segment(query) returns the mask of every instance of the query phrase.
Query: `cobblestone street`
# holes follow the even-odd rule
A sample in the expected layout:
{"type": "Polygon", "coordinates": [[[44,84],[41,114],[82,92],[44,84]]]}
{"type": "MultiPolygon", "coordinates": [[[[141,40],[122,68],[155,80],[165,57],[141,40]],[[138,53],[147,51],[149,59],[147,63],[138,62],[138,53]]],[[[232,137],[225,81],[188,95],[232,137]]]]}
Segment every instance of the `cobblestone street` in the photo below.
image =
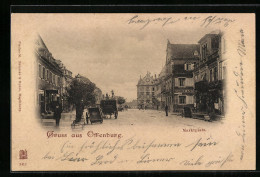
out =
{"type": "MultiPolygon", "coordinates": [[[[221,124],[223,122],[209,122],[197,119],[189,118],[184,118],[175,114],[171,113],[170,112],[167,118],[164,111],[152,110],[148,110],[128,109],[130,110],[119,112],[118,120],[113,117],[111,118],[105,118],[102,124],[98,122],[99,123],[88,124],[83,127],[85,129],[89,127],[97,129],[106,127],[107,128],[115,128],[124,126],[125,127],[142,127],[146,128],[159,126],[160,127],[169,128],[184,127],[195,128],[208,127],[213,126],[217,124],[221,124]]],[[[76,114],[75,111],[70,113],[62,113],[62,117],[60,123],[59,129],[62,130],[67,129],[71,129],[71,124],[75,118],[76,114]]],[[[55,127],[55,119],[43,119],[42,122],[43,126],[47,128],[51,128],[55,127]]],[[[75,129],[81,129],[83,126],[79,126],[75,129]]],[[[85,115],[85,112],[82,114],[85,115]]]]}

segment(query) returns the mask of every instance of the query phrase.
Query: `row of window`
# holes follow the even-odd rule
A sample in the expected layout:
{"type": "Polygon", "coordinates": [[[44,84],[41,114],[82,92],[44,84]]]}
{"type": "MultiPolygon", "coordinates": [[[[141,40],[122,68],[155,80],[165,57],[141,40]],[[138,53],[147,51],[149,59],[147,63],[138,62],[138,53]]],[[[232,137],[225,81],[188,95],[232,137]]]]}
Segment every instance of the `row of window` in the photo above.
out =
{"type": "MultiPolygon", "coordinates": [[[[179,87],[192,86],[193,86],[193,78],[175,78],[175,86],[179,87]]],[[[163,86],[166,90],[170,90],[171,89],[172,81],[173,80],[168,80],[164,83],[166,84],[163,86]]],[[[159,86],[156,86],[155,89],[156,91],[159,90],[159,86]]],[[[151,93],[147,92],[146,92],[148,96],[151,93]]],[[[142,93],[141,91],[140,93],[142,93]]],[[[153,89],[154,91],[154,88],[153,89]]],[[[139,90],[140,92],[140,89],[139,90]]],[[[152,93],[153,95],[153,92],[152,93]]]]}
{"type": "Polygon", "coordinates": [[[144,90],[149,91],[150,91],[150,87],[151,88],[153,92],[155,90],[154,87],[146,86],[139,86],[139,91],[146,91],[144,90]]]}
{"type": "Polygon", "coordinates": [[[187,86],[192,87],[194,86],[194,79],[192,78],[175,78],[175,86],[178,87],[183,87],[187,86]]]}
{"type": "Polygon", "coordinates": [[[140,100],[140,103],[151,103],[151,101],[149,100],[140,100]]]}
{"type": "MultiPolygon", "coordinates": [[[[191,97],[189,97],[188,103],[187,100],[187,96],[183,95],[176,97],[175,98],[175,103],[180,104],[191,104],[193,103],[193,99],[192,95],[191,97]]],[[[168,106],[171,102],[172,104],[172,98],[170,97],[166,97],[166,103],[168,106]]],[[[149,100],[140,100],[141,103],[147,102],[145,103],[151,103],[151,101],[149,100]]]]}
{"type": "Polygon", "coordinates": [[[201,80],[208,80],[210,82],[216,81],[220,79],[221,81],[221,79],[225,79],[226,77],[226,68],[224,65],[222,68],[222,63],[219,63],[219,68],[216,67],[210,69],[209,72],[209,78],[206,76],[208,76],[207,73],[200,74],[201,76],[200,80],[199,77],[199,75],[198,74],[194,76],[195,80],[195,82],[197,82],[201,80]],[[219,72],[218,70],[219,69],[219,72]]]}
{"type": "MultiPolygon", "coordinates": [[[[179,104],[186,104],[186,96],[179,96],[178,99],[179,97],[178,101],[175,101],[179,104]]],[[[167,98],[166,99],[166,104],[168,104],[172,103],[172,99],[173,98],[169,97],[167,98]]]]}
{"type": "MultiPolygon", "coordinates": [[[[146,95],[150,95],[150,92],[140,92],[137,94],[141,95],[145,95],[143,94],[146,93],[146,95]]],[[[152,92],[152,95],[154,95],[154,92],[152,92]]]]}
{"type": "Polygon", "coordinates": [[[39,71],[38,69],[39,76],[42,80],[43,79],[56,86],[60,86],[61,84],[61,78],[53,73],[48,69],[47,69],[43,66],[40,64],[39,65],[39,71]]]}

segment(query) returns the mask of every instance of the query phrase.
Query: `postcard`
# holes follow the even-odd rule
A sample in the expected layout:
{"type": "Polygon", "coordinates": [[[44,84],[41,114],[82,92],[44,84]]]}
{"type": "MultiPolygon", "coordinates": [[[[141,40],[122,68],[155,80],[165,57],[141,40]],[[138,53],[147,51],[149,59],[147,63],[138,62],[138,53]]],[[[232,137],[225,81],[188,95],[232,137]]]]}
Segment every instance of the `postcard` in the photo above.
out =
{"type": "Polygon", "coordinates": [[[11,171],[101,171],[178,170],[256,170],[256,125],[255,40],[255,13],[242,13],[138,13],[11,13],[11,160],[11,171]]]}

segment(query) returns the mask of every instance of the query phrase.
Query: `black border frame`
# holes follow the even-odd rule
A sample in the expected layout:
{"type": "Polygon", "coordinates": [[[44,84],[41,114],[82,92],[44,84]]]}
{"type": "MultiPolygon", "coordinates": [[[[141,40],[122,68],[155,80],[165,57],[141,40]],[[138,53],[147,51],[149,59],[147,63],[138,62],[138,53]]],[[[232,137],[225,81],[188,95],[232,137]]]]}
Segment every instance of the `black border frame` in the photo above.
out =
{"type": "MultiPolygon", "coordinates": [[[[16,1],[8,4],[9,9],[5,10],[2,10],[2,14],[7,14],[7,18],[1,19],[2,28],[1,32],[4,32],[10,35],[5,35],[2,44],[4,47],[4,60],[1,61],[1,66],[7,65],[3,71],[5,76],[7,72],[11,74],[10,62],[11,44],[10,38],[11,36],[10,28],[11,30],[10,17],[11,13],[256,13],[256,58],[259,56],[259,36],[257,33],[259,30],[259,9],[260,5],[256,4],[229,4],[225,3],[219,4],[193,4],[193,1],[186,2],[186,4],[163,4],[158,2],[150,2],[150,4],[138,4],[133,1],[128,4],[123,4],[119,5],[113,4],[96,3],[95,5],[88,1],[89,5],[72,5],[78,1],[64,1],[59,3],[47,0],[42,2],[38,1],[29,0],[23,2],[23,6],[16,1]],[[6,58],[10,58],[9,62],[6,58]]],[[[197,176],[197,175],[204,176],[246,176],[250,176],[260,174],[258,170],[260,170],[259,156],[260,150],[256,149],[256,171],[187,171],[105,171],[101,172],[85,171],[75,172],[77,171],[66,171],[62,172],[56,171],[51,171],[47,172],[43,171],[35,172],[30,171],[22,172],[12,172],[10,168],[10,159],[11,135],[10,137],[11,129],[10,125],[11,119],[11,110],[10,75],[8,77],[4,77],[2,83],[5,87],[1,87],[2,94],[9,90],[9,94],[3,94],[3,98],[7,98],[8,102],[1,101],[1,112],[4,113],[1,120],[1,137],[4,141],[5,146],[1,147],[1,151],[3,155],[4,159],[1,158],[0,165],[1,169],[0,176],[4,176],[8,175],[13,176],[36,175],[47,176],[51,175],[56,176],[65,176],[70,175],[75,176],[80,175],[97,176],[95,175],[108,176],[123,176],[121,175],[134,176],[174,175],[197,176]],[[7,103],[10,107],[9,112],[3,107],[2,103],[7,103]],[[6,84],[8,79],[10,84],[6,84]],[[6,149],[10,151],[6,154],[6,149]],[[4,132],[8,129],[8,133],[4,132]],[[8,122],[8,117],[10,118],[8,122]]],[[[256,133],[257,131],[256,139],[258,139],[259,125],[259,120],[256,119],[256,133]]],[[[259,147],[259,142],[256,140],[256,147],[259,147]]],[[[256,86],[258,86],[257,78],[256,74],[256,86]]],[[[259,95],[257,94],[256,100],[259,100],[259,95]]],[[[256,66],[258,65],[258,61],[256,60],[256,66]]]]}

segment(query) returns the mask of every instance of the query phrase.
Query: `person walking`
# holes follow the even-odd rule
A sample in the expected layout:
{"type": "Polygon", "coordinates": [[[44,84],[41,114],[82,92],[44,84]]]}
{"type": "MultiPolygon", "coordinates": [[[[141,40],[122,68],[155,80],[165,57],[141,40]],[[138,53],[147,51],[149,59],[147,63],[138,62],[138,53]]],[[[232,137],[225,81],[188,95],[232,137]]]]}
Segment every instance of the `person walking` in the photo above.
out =
{"type": "Polygon", "coordinates": [[[88,125],[89,123],[89,115],[87,110],[86,112],[86,121],[88,125]]]}
{"type": "Polygon", "coordinates": [[[58,103],[57,103],[54,109],[54,117],[56,120],[56,126],[58,127],[60,122],[62,109],[61,110],[61,105],[58,103]]]}
{"type": "Polygon", "coordinates": [[[166,104],[165,108],[166,116],[168,116],[168,106],[166,104]]]}

